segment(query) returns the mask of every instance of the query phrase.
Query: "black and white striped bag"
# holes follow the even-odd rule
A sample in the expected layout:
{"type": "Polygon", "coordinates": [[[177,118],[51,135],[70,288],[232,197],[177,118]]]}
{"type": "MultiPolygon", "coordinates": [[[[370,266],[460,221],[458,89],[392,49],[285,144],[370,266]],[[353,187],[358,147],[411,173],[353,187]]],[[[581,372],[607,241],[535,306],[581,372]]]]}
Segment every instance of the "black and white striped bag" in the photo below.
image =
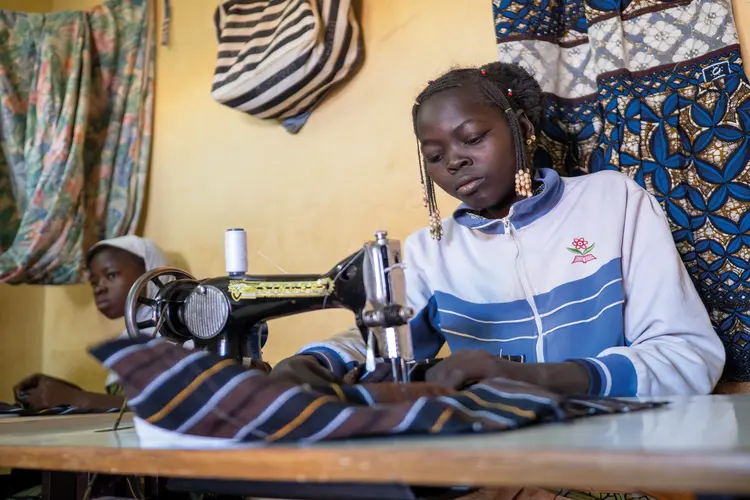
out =
{"type": "Polygon", "coordinates": [[[359,25],[349,0],[221,0],[214,17],[219,43],[219,49],[212,90],[212,97],[222,104],[264,119],[286,120],[297,124],[286,128],[294,133],[299,130],[309,114],[332,86],[357,70],[362,58],[363,49],[359,25]]]}

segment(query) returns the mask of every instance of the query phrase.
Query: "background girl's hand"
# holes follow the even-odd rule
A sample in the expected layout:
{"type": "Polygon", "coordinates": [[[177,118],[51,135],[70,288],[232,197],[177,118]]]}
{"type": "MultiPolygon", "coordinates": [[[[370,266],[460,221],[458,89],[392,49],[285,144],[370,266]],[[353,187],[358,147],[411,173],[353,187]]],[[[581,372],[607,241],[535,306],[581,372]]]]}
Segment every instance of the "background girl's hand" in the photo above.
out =
{"type": "Polygon", "coordinates": [[[87,392],[75,385],[63,380],[41,374],[35,374],[19,382],[14,388],[14,393],[17,401],[27,408],[35,410],[50,408],[55,406],[64,405],[85,406],[87,402],[87,392]]]}

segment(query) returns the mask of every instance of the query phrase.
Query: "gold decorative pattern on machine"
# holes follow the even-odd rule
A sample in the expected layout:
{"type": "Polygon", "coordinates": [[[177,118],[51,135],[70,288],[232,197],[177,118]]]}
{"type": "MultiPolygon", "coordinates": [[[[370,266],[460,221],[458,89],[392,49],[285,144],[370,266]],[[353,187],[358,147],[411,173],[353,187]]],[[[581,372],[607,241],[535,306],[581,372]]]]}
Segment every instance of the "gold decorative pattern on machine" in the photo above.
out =
{"type": "Polygon", "coordinates": [[[317,280],[307,281],[282,281],[276,282],[262,281],[230,280],[228,290],[231,297],[234,301],[246,299],[281,298],[308,297],[321,297],[329,295],[333,292],[334,288],[333,281],[329,278],[322,278],[317,280]]]}

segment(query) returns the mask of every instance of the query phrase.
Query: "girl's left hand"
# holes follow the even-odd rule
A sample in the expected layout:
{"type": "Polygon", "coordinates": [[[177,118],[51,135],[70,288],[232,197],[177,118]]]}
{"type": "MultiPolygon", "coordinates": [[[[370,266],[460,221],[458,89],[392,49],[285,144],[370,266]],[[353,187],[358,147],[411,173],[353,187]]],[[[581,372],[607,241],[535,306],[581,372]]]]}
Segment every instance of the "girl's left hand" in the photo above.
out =
{"type": "Polygon", "coordinates": [[[556,363],[518,363],[501,358],[482,350],[463,350],[451,355],[426,372],[426,382],[432,383],[458,390],[465,388],[484,379],[495,378],[504,378],[527,383],[541,387],[560,394],[587,394],[590,382],[588,374],[584,368],[575,363],[570,362],[556,363]]]}
{"type": "Polygon", "coordinates": [[[500,358],[485,351],[479,350],[460,350],[438,363],[426,372],[425,381],[454,389],[459,390],[485,379],[494,378],[505,378],[515,380],[520,380],[518,370],[520,364],[500,358]]]}

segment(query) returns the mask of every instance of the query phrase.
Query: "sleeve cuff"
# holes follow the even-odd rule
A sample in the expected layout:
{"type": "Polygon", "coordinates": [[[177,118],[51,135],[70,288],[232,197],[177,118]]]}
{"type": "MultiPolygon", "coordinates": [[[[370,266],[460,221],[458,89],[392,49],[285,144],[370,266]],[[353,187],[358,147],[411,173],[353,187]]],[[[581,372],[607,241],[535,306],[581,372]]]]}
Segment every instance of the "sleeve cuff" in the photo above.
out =
{"type": "Polygon", "coordinates": [[[323,347],[314,347],[298,352],[298,355],[312,355],[325,367],[332,371],[337,377],[342,377],[357,365],[357,362],[348,363],[337,353],[331,349],[323,347]]]}
{"type": "Polygon", "coordinates": [[[626,397],[637,396],[637,377],[635,368],[630,360],[625,356],[618,354],[611,354],[596,358],[573,359],[568,361],[576,363],[587,371],[590,381],[588,395],[626,397]]]}

